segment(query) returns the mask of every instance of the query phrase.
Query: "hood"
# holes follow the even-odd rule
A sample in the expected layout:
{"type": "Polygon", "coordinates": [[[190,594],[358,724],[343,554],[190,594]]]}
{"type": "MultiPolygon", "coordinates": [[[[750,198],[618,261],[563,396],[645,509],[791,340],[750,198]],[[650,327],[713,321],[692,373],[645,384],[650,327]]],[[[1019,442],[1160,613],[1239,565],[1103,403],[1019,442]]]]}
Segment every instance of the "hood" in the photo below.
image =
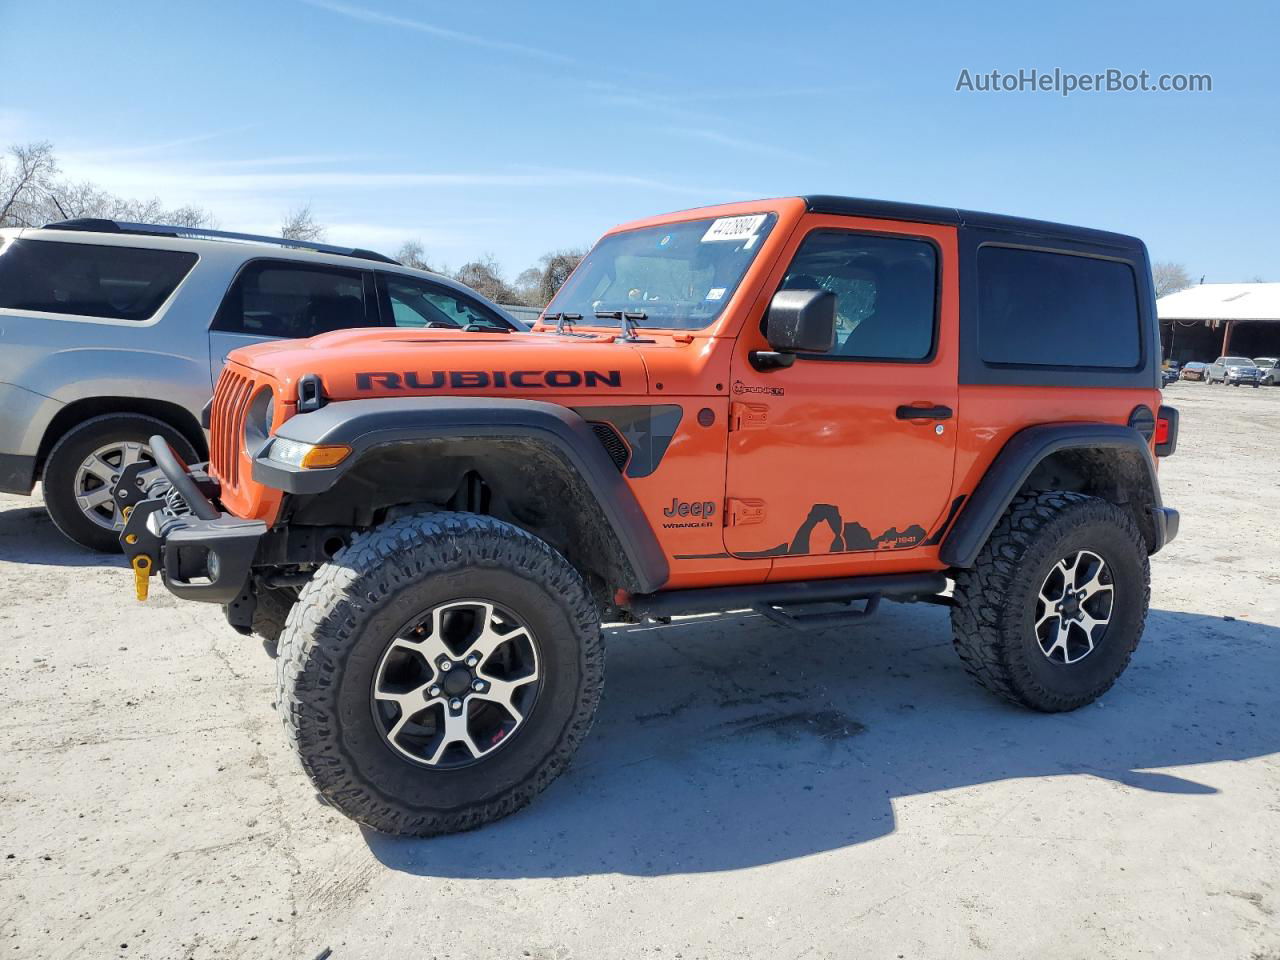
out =
{"type": "Polygon", "coordinates": [[[648,393],[648,378],[639,351],[610,334],[560,335],[552,333],[468,333],[455,330],[381,328],[339,331],[304,340],[262,343],[232,351],[229,360],[267,375],[283,388],[287,397],[295,396],[297,380],[310,373],[320,376],[326,398],[344,400],[378,396],[442,395],[520,396],[532,399],[568,395],[642,395],[648,393]]]}

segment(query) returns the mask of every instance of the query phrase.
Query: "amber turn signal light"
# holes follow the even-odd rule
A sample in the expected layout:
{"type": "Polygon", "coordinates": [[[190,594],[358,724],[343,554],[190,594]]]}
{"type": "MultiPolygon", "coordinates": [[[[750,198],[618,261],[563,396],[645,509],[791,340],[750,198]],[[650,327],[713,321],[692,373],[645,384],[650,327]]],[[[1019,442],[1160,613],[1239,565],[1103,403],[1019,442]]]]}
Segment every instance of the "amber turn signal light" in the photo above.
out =
{"type": "Polygon", "coordinates": [[[329,445],[325,446],[315,446],[305,453],[301,461],[300,466],[305,469],[325,468],[334,466],[343,461],[351,452],[351,448],[344,445],[329,445]]]}

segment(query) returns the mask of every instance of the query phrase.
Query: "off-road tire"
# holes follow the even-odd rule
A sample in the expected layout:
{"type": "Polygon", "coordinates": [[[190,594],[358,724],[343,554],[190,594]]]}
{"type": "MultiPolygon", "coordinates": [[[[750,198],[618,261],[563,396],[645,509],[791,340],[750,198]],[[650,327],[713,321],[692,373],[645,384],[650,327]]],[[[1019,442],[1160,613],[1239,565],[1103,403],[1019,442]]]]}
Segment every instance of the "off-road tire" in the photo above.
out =
{"type": "Polygon", "coordinates": [[[1069,711],[1090,703],[1107,691],[1126,668],[1143,632],[1149,601],[1149,564],[1145,542],[1130,512],[1105,500],[1071,492],[1048,492],[1019,495],[999,522],[972,567],[957,574],[951,617],[955,647],[967,671],[988,690],[1014,703],[1043,712],[1069,711]],[[1094,551],[1110,565],[1115,588],[1111,621],[1097,648],[1077,663],[1051,663],[1035,638],[1034,623],[1037,596],[1051,567],[1059,560],[1076,550],[1094,551]]]}
{"type": "Polygon", "coordinates": [[[267,653],[273,657],[277,656],[279,639],[284,629],[288,614],[297,599],[297,591],[290,588],[277,588],[263,587],[258,590],[257,600],[251,625],[252,632],[260,638],[267,653]]]}
{"type": "Polygon", "coordinates": [[[176,454],[187,463],[196,462],[198,456],[190,441],[175,428],[162,420],[144,414],[115,413],[101,415],[85,421],[65,433],[53,447],[46,461],[42,477],[42,489],[47,511],[58,530],[74,542],[91,549],[106,553],[120,553],[119,532],[98,525],[83,513],[77,501],[75,483],[77,470],[90,454],[101,447],[115,441],[149,443],[150,437],[157,434],[166,439],[176,454]]]}
{"type": "Polygon", "coordinates": [[[355,539],[315,573],[288,616],[277,659],[278,709],[291,744],[321,797],[358,822],[385,833],[428,836],[471,829],[519,810],[564,770],[592,724],[603,686],[604,654],[598,615],[583,577],[551,546],[511,524],[472,514],[433,512],[400,518],[355,539]],[[542,683],[533,709],[507,743],[469,765],[451,769],[423,767],[395,753],[373,719],[371,686],[380,658],[395,632],[416,612],[459,598],[485,599],[502,604],[522,618],[538,638],[542,683]]]}

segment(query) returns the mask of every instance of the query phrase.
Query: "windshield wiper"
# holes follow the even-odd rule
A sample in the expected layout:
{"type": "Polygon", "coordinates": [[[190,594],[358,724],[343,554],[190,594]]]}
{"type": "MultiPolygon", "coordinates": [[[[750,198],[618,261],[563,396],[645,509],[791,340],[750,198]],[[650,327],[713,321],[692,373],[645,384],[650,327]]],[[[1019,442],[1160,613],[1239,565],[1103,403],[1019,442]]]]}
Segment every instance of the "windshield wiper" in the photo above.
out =
{"type": "Polygon", "coordinates": [[[619,322],[623,340],[633,341],[637,339],[637,324],[648,319],[646,311],[595,311],[595,318],[603,320],[613,320],[619,322]]]}
{"type": "Polygon", "coordinates": [[[555,332],[558,334],[565,334],[565,325],[573,326],[574,324],[582,319],[582,315],[578,313],[566,312],[556,312],[554,313],[545,314],[540,318],[545,322],[555,324],[555,332]]]}

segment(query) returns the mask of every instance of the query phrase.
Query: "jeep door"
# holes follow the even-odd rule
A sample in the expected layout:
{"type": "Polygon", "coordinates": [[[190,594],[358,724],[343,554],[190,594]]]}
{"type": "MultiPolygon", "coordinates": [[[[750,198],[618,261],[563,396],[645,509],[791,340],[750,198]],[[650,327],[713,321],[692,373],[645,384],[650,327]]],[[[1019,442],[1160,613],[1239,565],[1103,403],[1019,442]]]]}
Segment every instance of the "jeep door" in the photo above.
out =
{"type": "Polygon", "coordinates": [[[215,384],[230,351],[237,348],[271,340],[309,337],[336,330],[379,325],[379,314],[371,271],[313,263],[259,258],[244,265],[225,296],[211,327],[209,336],[211,378],[215,384]]]}
{"type": "Polygon", "coordinates": [[[956,236],[954,227],[812,215],[802,220],[749,314],[733,356],[724,546],[735,557],[774,557],[773,577],[838,574],[844,569],[872,564],[884,570],[892,556],[917,567],[949,518],[956,437],[958,287],[956,273],[956,236]],[[837,329],[834,348],[828,353],[797,355],[790,366],[759,369],[751,353],[770,350],[764,336],[765,313],[773,294],[782,289],[828,290],[836,293],[837,329]]]}

